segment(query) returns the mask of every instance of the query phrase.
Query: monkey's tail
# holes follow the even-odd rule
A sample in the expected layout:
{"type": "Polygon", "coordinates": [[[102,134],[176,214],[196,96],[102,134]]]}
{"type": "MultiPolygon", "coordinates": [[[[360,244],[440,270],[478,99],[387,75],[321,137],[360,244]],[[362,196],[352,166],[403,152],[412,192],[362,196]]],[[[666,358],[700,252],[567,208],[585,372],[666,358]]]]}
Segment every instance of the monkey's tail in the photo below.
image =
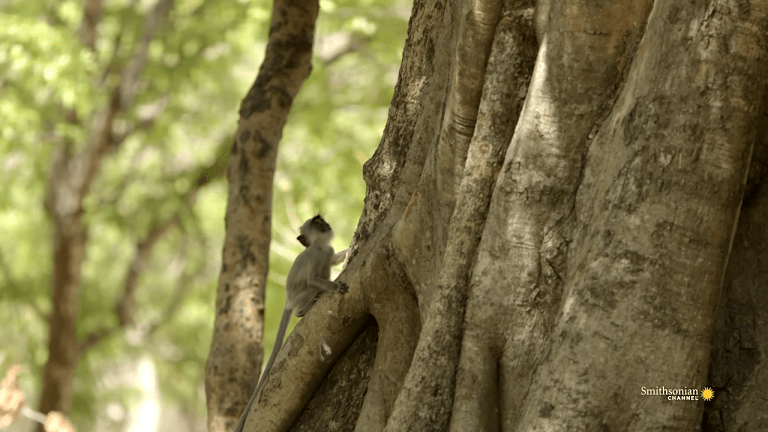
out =
{"type": "Polygon", "coordinates": [[[275,359],[282,346],[287,328],[290,321],[292,312],[290,309],[286,308],[283,312],[273,348],[272,352],[263,373],[260,378],[256,388],[248,404],[243,412],[235,429],[234,432],[242,432],[246,420],[251,408],[268,376],[275,359]]]}

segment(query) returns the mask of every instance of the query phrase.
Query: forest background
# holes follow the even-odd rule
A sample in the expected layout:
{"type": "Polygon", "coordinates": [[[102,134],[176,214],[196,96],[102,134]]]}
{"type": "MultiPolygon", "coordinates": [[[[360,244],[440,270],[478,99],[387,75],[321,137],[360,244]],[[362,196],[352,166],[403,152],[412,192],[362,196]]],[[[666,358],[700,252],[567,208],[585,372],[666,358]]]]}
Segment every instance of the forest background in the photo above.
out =
{"type": "MultiPolygon", "coordinates": [[[[63,288],[76,287],[70,351],[73,368],[66,400],[68,415],[78,430],[110,431],[205,430],[204,366],[210,343],[216,282],[221,261],[226,201],[224,170],[236,128],[237,110],[263,59],[272,2],[241,0],[233,3],[207,0],[117,1],[7,1],[0,4],[0,318],[0,372],[20,363],[19,382],[30,408],[39,409],[51,336],[66,342],[68,326],[52,321],[55,264],[63,257],[73,278],[63,288]],[[81,222],[82,232],[67,238],[73,217],[81,222]]],[[[274,193],[273,230],[266,302],[265,355],[269,354],[283,302],[283,285],[290,263],[301,247],[295,240],[297,228],[305,218],[321,211],[334,226],[337,250],[348,245],[363,204],[362,165],[378,146],[396,79],[411,5],[403,0],[322,0],[316,35],[313,70],[295,101],[280,146],[274,193]]],[[[21,417],[9,430],[30,430],[31,422],[21,417]]]]}

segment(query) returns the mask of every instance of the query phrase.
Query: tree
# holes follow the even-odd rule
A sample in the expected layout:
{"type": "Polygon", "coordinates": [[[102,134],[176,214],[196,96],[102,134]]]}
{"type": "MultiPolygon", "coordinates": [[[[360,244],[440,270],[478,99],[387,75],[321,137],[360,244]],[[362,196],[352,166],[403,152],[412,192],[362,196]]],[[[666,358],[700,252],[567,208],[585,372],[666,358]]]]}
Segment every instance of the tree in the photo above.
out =
{"type": "MultiPolygon", "coordinates": [[[[701,426],[711,430],[757,428],[766,402],[754,398],[766,372],[759,365],[765,320],[758,297],[764,278],[768,191],[763,186],[768,140],[765,127],[766,38],[768,6],[765,2],[548,2],[513,1],[459,2],[415,1],[399,77],[380,147],[365,167],[366,204],[352,243],[351,258],[340,278],[351,287],[347,296],[322,296],[286,342],[246,424],[246,430],[466,431],[471,430],[688,430],[701,426]],[[702,396],[704,386],[715,387],[716,401],[705,406],[702,396]],[[319,343],[331,347],[331,359],[317,355],[319,343]],[[670,397],[647,394],[672,390],[670,397]],[[752,396],[749,406],[738,402],[752,396]]],[[[209,398],[209,427],[215,431],[235,422],[249,395],[241,390],[237,399],[209,398]]],[[[225,246],[224,264],[240,279],[248,277],[253,254],[248,247],[229,257],[225,246]]],[[[242,286],[224,285],[221,277],[217,299],[217,316],[234,313],[221,307],[239,297],[242,286]]],[[[238,137],[237,146],[253,146],[254,133],[238,137]]],[[[231,371],[211,371],[209,359],[208,379],[231,371]]]]}

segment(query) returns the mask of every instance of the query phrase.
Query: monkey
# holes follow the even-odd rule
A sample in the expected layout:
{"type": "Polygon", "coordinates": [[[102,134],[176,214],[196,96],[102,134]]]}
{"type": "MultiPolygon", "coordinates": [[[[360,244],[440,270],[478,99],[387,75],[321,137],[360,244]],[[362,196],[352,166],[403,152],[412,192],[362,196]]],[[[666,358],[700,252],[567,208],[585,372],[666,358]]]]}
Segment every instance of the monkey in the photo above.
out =
{"type": "Polygon", "coordinates": [[[291,267],[286,282],[286,302],[278,329],[273,350],[254,392],[240,418],[234,432],[242,432],[246,419],[251,407],[268,376],[273,363],[282,345],[292,313],[299,317],[303,317],[308,310],[315,302],[320,293],[325,291],[344,294],[348,291],[348,287],[344,282],[336,281],[330,281],[330,272],[331,266],[342,262],[346,258],[349,248],[336,254],[330,243],[334,235],[332,228],[320,215],[316,215],[305,222],[300,229],[300,234],[296,239],[306,248],[297,257],[291,267]]]}

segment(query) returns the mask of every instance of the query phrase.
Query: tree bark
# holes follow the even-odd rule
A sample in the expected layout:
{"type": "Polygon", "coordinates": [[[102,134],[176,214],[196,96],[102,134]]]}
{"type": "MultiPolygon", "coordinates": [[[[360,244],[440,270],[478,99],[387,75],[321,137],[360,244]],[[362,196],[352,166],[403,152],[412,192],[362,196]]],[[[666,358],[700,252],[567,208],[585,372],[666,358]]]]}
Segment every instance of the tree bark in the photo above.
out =
{"type": "Polygon", "coordinates": [[[768,403],[762,394],[768,381],[768,369],[762,359],[768,355],[768,298],[765,287],[768,283],[768,186],[765,181],[768,170],[768,116],[763,112],[758,131],[760,139],[756,143],[750,167],[749,177],[732,251],[719,299],[712,338],[708,384],[715,392],[714,401],[705,404],[702,430],[708,432],[722,432],[734,430],[758,430],[765,427],[768,403]]]}
{"type": "Polygon", "coordinates": [[[301,85],[310,72],[315,23],[318,12],[317,0],[295,1],[275,0],[265,58],[256,80],[241,104],[239,123],[227,168],[229,187],[226,221],[227,230],[222,256],[222,266],[217,292],[214,334],[206,368],[206,390],[209,430],[221,431],[233,429],[258,382],[263,354],[262,348],[265,286],[268,268],[271,226],[272,187],[278,146],[289,110],[301,85]]]}
{"type": "MultiPolygon", "coordinates": [[[[749,200],[743,201],[751,159],[765,160],[765,131],[768,3],[589,2],[577,0],[534,4],[524,1],[451,2],[415,1],[400,74],[382,143],[363,171],[368,187],[365,207],[352,243],[351,259],[339,278],[351,286],[348,295],[322,297],[288,338],[245,428],[249,431],[305,430],[309,410],[328,414],[311,417],[316,430],[493,430],[689,430],[702,426],[701,390],[708,385],[726,386],[737,376],[739,396],[753,395],[763,380],[744,376],[757,373],[759,331],[768,320],[756,308],[745,322],[736,318],[758,286],[725,272],[730,260],[751,261],[756,273],[760,262],[754,249],[730,253],[742,206],[767,206],[761,197],[764,161],[751,171],[749,200]],[[355,342],[362,359],[376,352],[369,373],[355,373],[328,386],[328,380],[357,360],[343,352],[355,342]],[[642,395],[643,387],[697,391],[698,401],[670,401],[666,397],[642,395]],[[360,411],[338,422],[331,407],[340,403],[360,411]],[[360,335],[371,316],[376,321],[377,339],[360,335]],[[318,358],[318,342],[332,347],[331,364],[318,358]],[[358,405],[348,388],[368,387],[362,405],[358,405]],[[724,278],[731,283],[719,312],[716,307],[724,278]],[[743,359],[742,368],[725,368],[728,358],[743,359]],[[710,346],[714,328],[715,360],[710,369],[710,346]]],[[[707,415],[730,425],[747,425],[748,410],[732,401],[719,407],[708,406],[707,415]]],[[[736,238],[764,243],[759,219],[762,209],[742,213],[748,224],[736,238]]]]}

